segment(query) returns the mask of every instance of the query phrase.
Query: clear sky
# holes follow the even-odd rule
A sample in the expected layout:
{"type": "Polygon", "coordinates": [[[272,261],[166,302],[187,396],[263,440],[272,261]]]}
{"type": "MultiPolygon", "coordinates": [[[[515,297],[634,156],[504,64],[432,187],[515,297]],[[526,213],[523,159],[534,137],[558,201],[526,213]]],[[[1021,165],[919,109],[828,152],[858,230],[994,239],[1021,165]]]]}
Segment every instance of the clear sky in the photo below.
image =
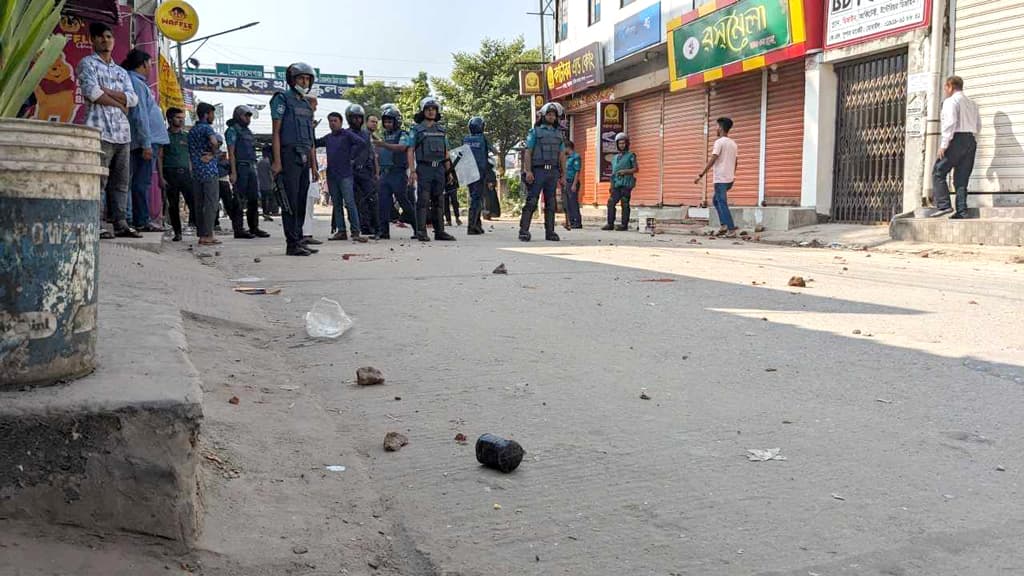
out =
{"type": "MultiPolygon", "coordinates": [[[[199,37],[229,29],[254,21],[261,22],[258,26],[209,40],[195,55],[203,68],[212,68],[217,63],[261,64],[268,67],[286,65],[295,61],[305,61],[325,73],[354,75],[363,70],[368,80],[404,83],[422,70],[433,76],[449,76],[452,64],[451,53],[461,51],[475,51],[484,37],[508,39],[523,35],[528,46],[540,46],[539,17],[525,13],[538,11],[538,0],[248,0],[244,2],[220,0],[189,0],[200,17],[199,37]]],[[[198,99],[224,104],[228,117],[234,106],[244,103],[266,103],[270,99],[257,96],[215,94],[199,92],[198,99]]],[[[327,111],[344,109],[341,102],[321,100],[320,117],[327,111]]],[[[552,42],[552,22],[547,18],[547,43],[552,42]]],[[[269,119],[262,116],[254,122],[254,130],[269,119]]],[[[185,47],[186,59],[194,49],[194,45],[185,47]]]]}

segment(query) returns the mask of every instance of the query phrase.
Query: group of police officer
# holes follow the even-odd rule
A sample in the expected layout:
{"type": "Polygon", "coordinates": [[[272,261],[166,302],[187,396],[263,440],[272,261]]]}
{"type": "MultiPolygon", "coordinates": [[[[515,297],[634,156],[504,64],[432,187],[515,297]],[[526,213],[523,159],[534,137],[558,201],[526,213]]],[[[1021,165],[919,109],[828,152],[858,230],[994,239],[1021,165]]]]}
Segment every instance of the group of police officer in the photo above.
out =
{"type": "MultiPolygon", "coordinates": [[[[408,132],[402,129],[402,115],[396,106],[386,105],[382,109],[383,139],[372,139],[378,154],[371,154],[377,165],[362,157],[353,159],[356,193],[361,202],[373,201],[377,205],[360,211],[372,215],[372,221],[367,223],[373,236],[388,238],[392,207],[396,201],[406,213],[414,208],[409,190],[415,189],[414,240],[429,241],[426,222],[431,221],[435,240],[452,242],[456,238],[445,231],[443,212],[445,191],[453,184],[454,173],[446,130],[441,123],[441,105],[433,96],[427,96],[420,101],[413,125],[408,132]],[[380,175],[378,196],[376,175],[378,166],[380,175]]],[[[286,78],[289,89],[274,96],[271,101],[273,132],[272,171],[278,182],[288,255],[307,256],[316,252],[302,231],[310,179],[319,180],[316,162],[316,139],[314,135],[314,107],[309,96],[315,79],[315,71],[309,64],[299,62],[287,67],[286,78]]],[[[565,186],[566,163],[565,140],[560,124],[564,112],[558,103],[548,103],[541,109],[537,123],[527,136],[524,171],[528,192],[520,223],[519,240],[531,240],[529,227],[541,193],[545,201],[545,240],[559,241],[555,231],[555,192],[559,185],[565,186]]],[[[469,133],[463,141],[472,150],[481,178],[469,185],[470,203],[468,235],[483,235],[482,216],[487,179],[482,176],[491,172],[489,156],[494,151],[484,134],[485,122],[478,116],[469,121],[469,133]]],[[[351,105],[345,112],[351,129],[361,130],[365,112],[360,105],[351,105]]],[[[337,227],[344,228],[344,222],[335,222],[337,227]]]]}

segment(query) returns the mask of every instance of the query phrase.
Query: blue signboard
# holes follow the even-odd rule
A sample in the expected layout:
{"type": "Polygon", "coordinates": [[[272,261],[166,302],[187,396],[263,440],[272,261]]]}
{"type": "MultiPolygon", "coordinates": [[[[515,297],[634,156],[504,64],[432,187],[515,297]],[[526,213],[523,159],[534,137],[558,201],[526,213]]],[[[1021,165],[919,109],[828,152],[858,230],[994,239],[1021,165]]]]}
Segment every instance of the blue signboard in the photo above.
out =
{"type": "Polygon", "coordinates": [[[662,34],[661,19],[661,6],[658,2],[616,24],[614,28],[614,60],[618,60],[645,48],[660,43],[662,34]]]}

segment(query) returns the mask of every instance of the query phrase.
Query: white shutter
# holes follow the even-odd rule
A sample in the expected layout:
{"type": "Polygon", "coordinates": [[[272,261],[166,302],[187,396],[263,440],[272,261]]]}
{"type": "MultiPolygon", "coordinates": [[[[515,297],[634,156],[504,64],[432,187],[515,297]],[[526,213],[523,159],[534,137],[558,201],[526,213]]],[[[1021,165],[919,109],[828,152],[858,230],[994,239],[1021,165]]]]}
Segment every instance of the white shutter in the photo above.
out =
{"type": "Polygon", "coordinates": [[[1024,0],[957,0],[955,19],[954,73],[964,78],[966,95],[976,102],[979,107],[982,125],[973,177],[969,188],[971,192],[992,193],[1024,193],[1024,65],[1024,33],[1024,0]]]}

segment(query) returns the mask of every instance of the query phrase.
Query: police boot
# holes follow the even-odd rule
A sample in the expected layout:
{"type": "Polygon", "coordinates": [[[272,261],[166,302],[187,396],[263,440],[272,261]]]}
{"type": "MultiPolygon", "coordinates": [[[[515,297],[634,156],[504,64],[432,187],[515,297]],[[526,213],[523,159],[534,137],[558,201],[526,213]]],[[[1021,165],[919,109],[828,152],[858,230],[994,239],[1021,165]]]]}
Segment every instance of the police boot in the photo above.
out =
{"type": "Polygon", "coordinates": [[[445,231],[442,215],[442,210],[440,206],[436,206],[433,213],[434,215],[434,239],[440,241],[453,241],[457,239],[445,231]]]}
{"type": "Polygon", "coordinates": [[[416,214],[416,229],[413,238],[422,242],[429,242],[430,239],[426,232],[427,210],[417,207],[416,214]]]}
{"type": "Polygon", "coordinates": [[[482,228],[478,227],[477,222],[479,218],[479,212],[471,208],[469,212],[468,218],[467,233],[469,235],[479,235],[483,233],[482,228]]]}
{"type": "Polygon", "coordinates": [[[560,237],[554,232],[555,224],[555,215],[553,209],[551,210],[545,210],[545,240],[550,241],[560,241],[560,237]]]}
{"type": "Polygon", "coordinates": [[[524,207],[523,210],[520,221],[520,230],[519,239],[524,241],[529,241],[529,230],[533,215],[537,206],[536,201],[528,201],[524,207]],[[527,238],[524,240],[524,234],[527,238]]]}

